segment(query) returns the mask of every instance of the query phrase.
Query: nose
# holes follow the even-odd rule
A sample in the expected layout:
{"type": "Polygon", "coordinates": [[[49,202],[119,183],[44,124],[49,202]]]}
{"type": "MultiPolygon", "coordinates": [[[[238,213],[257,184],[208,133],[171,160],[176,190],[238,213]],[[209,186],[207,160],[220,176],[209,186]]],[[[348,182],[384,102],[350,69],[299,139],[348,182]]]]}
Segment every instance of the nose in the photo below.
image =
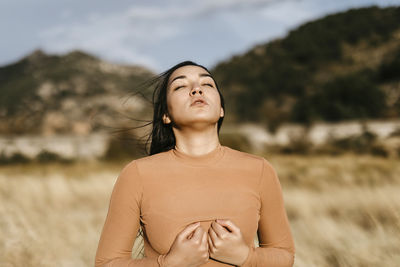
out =
{"type": "Polygon", "coordinates": [[[199,86],[198,85],[194,85],[196,86],[193,86],[192,90],[190,92],[191,95],[195,95],[198,91],[201,96],[202,94],[202,92],[199,86]]]}

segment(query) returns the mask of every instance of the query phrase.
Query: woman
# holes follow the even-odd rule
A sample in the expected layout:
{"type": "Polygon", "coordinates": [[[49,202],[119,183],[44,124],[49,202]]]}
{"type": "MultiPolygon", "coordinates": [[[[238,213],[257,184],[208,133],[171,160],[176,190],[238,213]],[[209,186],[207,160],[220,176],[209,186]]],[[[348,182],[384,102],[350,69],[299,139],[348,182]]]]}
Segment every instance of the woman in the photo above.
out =
{"type": "Polygon", "coordinates": [[[154,106],[153,128],[150,155],[130,162],[122,170],[114,186],[109,205],[109,209],[101,235],[95,261],[96,266],[224,266],[292,266],[294,262],[295,247],[284,205],[281,187],[276,172],[270,163],[262,157],[232,149],[219,143],[218,135],[224,116],[224,101],[216,83],[207,68],[190,61],[186,61],[172,67],[161,75],[162,79],[157,88],[158,94],[154,106]],[[145,257],[141,259],[131,259],[132,246],[141,225],[144,232],[144,245],[145,257]],[[254,238],[257,233],[260,247],[254,248],[254,238]]]}

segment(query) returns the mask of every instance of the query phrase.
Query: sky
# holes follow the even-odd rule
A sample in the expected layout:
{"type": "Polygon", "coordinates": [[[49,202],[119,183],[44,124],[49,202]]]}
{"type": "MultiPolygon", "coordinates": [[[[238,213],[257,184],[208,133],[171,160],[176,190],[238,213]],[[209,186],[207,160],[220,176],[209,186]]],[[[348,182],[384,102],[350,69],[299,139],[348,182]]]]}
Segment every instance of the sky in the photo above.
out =
{"type": "Polygon", "coordinates": [[[102,0],[0,0],[0,67],[14,62],[38,49],[50,54],[64,54],[78,49],[113,63],[135,65],[140,65],[159,73],[184,60],[192,60],[211,69],[221,61],[229,60],[233,55],[241,55],[258,44],[266,43],[274,39],[284,37],[292,30],[306,22],[320,18],[326,15],[350,9],[375,5],[382,7],[391,6],[400,6],[400,0],[188,0],[120,0],[116,1],[102,0]]]}

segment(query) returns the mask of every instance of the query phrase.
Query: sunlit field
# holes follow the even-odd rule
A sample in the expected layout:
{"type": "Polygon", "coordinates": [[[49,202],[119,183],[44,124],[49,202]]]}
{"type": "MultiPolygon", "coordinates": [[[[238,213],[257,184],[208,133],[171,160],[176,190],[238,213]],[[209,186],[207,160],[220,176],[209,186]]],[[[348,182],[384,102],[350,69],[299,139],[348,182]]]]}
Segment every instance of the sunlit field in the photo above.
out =
{"type": "MultiPolygon", "coordinates": [[[[264,155],[275,166],[283,188],[285,203],[296,245],[295,266],[398,266],[400,259],[400,160],[369,156],[349,155],[335,156],[302,156],[264,155]]],[[[83,163],[63,164],[51,163],[43,165],[32,164],[0,166],[0,266],[93,266],[97,245],[108,208],[108,204],[113,185],[118,174],[127,161],[115,163],[83,163]]]]}

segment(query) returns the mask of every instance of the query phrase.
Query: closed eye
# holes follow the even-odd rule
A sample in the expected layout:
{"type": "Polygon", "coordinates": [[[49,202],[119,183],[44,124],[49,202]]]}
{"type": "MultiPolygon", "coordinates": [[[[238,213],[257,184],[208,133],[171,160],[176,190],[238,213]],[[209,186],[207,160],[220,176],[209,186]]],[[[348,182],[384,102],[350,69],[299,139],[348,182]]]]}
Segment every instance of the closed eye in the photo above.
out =
{"type": "Polygon", "coordinates": [[[176,90],[185,86],[179,86],[174,89],[175,90],[176,90]]]}
{"type": "Polygon", "coordinates": [[[213,87],[213,85],[208,83],[209,84],[203,84],[205,85],[209,85],[207,86],[213,87]]]}

